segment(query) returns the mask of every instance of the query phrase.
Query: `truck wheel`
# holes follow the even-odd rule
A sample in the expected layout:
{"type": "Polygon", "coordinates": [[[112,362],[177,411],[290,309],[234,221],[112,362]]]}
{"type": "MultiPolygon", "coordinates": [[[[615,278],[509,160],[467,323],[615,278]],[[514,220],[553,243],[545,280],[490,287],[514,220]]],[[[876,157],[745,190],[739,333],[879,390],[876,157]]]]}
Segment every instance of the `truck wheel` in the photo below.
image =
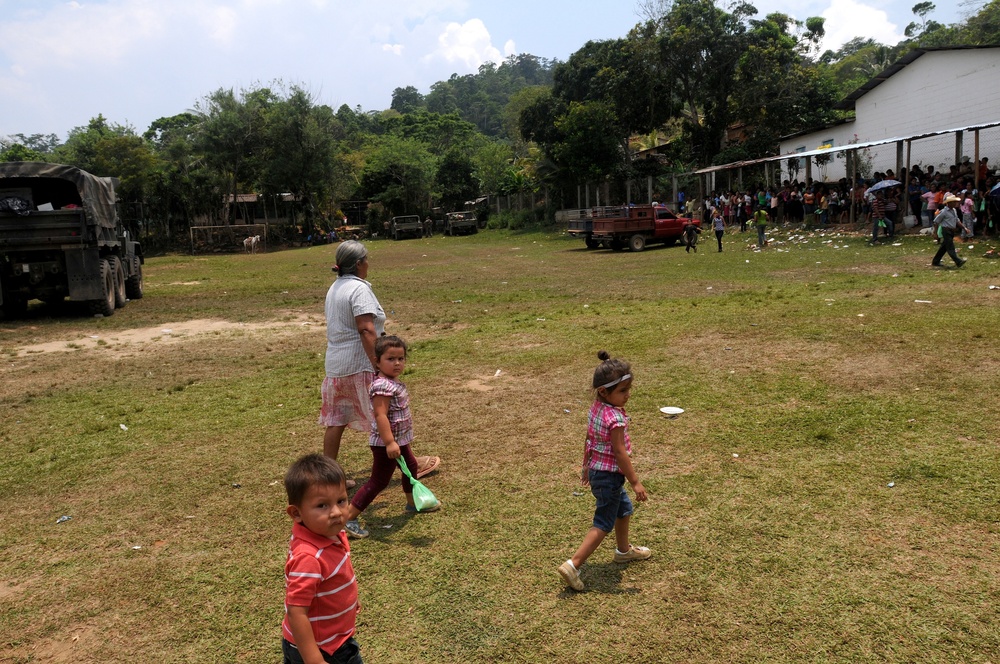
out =
{"type": "Polygon", "coordinates": [[[593,239],[593,237],[588,234],[585,238],[585,244],[588,249],[595,249],[599,247],[601,243],[597,240],[593,239]]]}
{"type": "Polygon", "coordinates": [[[114,302],[116,308],[121,308],[125,306],[127,302],[125,284],[124,266],[118,256],[111,256],[109,260],[114,280],[114,302]]]}
{"type": "Polygon", "coordinates": [[[630,238],[629,242],[629,246],[630,250],[634,252],[638,252],[642,251],[645,247],[645,239],[643,235],[639,234],[635,234],[630,238]]]}
{"type": "Polygon", "coordinates": [[[0,308],[0,319],[7,320],[12,320],[24,317],[27,312],[28,302],[26,298],[19,296],[15,296],[5,293],[2,308],[0,308]]]}
{"type": "Polygon", "coordinates": [[[125,280],[125,289],[126,295],[129,299],[134,300],[142,299],[143,295],[143,287],[142,264],[138,256],[132,256],[131,260],[132,266],[131,275],[125,280]]]}
{"type": "Polygon", "coordinates": [[[111,266],[108,260],[101,260],[100,270],[100,274],[103,285],[104,296],[96,300],[90,300],[88,304],[91,315],[98,315],[109,316],[113,315],[115,306],[114,278],[112,273],[111,266]]]}

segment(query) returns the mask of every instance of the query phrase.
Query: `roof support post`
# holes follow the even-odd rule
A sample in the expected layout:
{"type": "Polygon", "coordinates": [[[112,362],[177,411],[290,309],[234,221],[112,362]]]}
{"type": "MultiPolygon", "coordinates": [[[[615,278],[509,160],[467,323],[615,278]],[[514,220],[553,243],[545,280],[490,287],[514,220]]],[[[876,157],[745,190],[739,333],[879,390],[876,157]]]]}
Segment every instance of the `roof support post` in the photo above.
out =
{"type": "Polygon", "coordinates": [[[975,188],[981,190],[984,186],[986,182],[980,182],[979,177],[980,147],[980,132],[977,128],[974,132],[974,159],[973,163],[975,188]]]}
{"type": "Polygon", "coordinates": [[[900,174],[902,170],[904,153],[903,155],[903,151],[904,143],[902,140],[896,142],[896,164],[895,169],[896,179],[900,179],[900,174]]]}
{"type": "Polygon", "coordinates": [[[812,157],[806,157],[805,170],[805,176],[804,185],[807,187],[811,185],[812,177],[812,165],[813,161],[812,157]]]}
{"type": "Polygon", "coordinates": [[[957,131],[955,141],[955,152],[954,165],[960,165],[962,156],[963,146],[963,131],[957,131]]]}
{"type": "Polygon", "coordinates": [[[855,191],[858,186],[857,177],[857,166],[856,149],[848,152],[851,169],[851,183],[850,194],[851,198],[850,205],[850,222],[852,225],[856,223],[856,206],[854,202],[855,198],[855,191]]]}
{"type": "Polygon", "coordinates": [[[648,174],[647,179],[647,203],[651,204],[653,200],[653,176],[648,174]]]}

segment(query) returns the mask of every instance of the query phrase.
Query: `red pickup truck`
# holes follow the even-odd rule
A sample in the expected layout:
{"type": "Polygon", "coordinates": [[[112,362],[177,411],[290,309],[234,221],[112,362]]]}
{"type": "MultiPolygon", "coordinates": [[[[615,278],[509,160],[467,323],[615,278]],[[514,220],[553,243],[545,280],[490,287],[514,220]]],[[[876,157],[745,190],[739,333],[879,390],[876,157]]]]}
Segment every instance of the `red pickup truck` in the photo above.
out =
{"type": "Polygon", "coordinates": [[[593,222],[592,239],[597,242],[601,242],[617,251],[623,250],[627,247],[632,251],[642,251],[648,243],[662,243],[673,245],[682,238],[684,227],[691,222],[700,228],[701,221],[677,216],[664,205],[633,205],[632,206],[598,207],[593,208],[593,222]]]}

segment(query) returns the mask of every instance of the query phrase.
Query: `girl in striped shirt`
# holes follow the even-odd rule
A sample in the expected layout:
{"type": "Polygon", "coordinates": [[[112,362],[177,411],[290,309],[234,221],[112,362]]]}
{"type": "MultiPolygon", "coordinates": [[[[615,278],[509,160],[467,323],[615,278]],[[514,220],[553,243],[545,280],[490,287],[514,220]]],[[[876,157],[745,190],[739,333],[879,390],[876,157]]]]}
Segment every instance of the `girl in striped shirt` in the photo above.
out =
{"type": "Polygon", "coordinates": [[[632,375],[629,363],[619,359],[613,359],[603,350],[597,354],[602,361],[595,371],[592,386],[597,392],[590,413],[581,479],[584,486],[589,485],[596,500],[596,507],[592,526],[574,556],[559,567],[558,572],[572,589],[581,591],[585,588],[578,570],[610,532],[614,530],[617,547],[613,559],[619,563],[648,559],[651,555],[649,548],[631,545],[629,538],[629,523],[633,506],[624,487],[625,479],[629,481],[639,502],[647,501],[647,494],[632,465],[628,420],[624,407],[630,396],[632,375]]]}

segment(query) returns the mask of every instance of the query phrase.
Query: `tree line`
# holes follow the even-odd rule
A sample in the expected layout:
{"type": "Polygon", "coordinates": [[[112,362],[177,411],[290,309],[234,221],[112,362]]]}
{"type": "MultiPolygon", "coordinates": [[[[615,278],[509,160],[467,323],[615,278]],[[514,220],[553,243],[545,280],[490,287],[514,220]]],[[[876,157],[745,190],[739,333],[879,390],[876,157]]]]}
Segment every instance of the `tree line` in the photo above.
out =
{"type": "Polygon", "coordinates": [[[713,0],[645,0],[639,4],[643,18],[624,38],[588,42],[562,63],[524,54],[481,66],[476,73],[436,82],[425,95],[412,86],[394,89],[390,108],[380,111],[321,105],[303,86],[277,81],[244,89],[221,88],[200,99],[191,110],[155,120],[145,132],[98,117],[70,131],[64,143],[55,135],[14,135],[0,140],[0,160],[52,160],[121,179],[120,199],[140,205],[150,243],[179,236],[199,217],[223,224],[235,221],[237,194],[254,192],[266,198],[289,194],[295,225],[305,233],[338,225],[344,201],[366,200],[373,228],[390,216],[455,210],[478,197],[545,191],[550,210],[572,203],[579,183],[617,182],[689,171],[705,165],[774,154],[779,136],[822,125],[842,117],[832,105],[912,47],[1000,43],[1000,0],[991,0],[963,22],[948,26],[933,21],[934,4],[918,2],[905,41],[892,47],[858,37],[835,51],[818,52],[825,21],[817,16],[800,22],[778,12],[761,17],[749,1],[720,6],[713,0]],[[657,159],[634,159],[637,150],[659,147],[657,159]]]}

